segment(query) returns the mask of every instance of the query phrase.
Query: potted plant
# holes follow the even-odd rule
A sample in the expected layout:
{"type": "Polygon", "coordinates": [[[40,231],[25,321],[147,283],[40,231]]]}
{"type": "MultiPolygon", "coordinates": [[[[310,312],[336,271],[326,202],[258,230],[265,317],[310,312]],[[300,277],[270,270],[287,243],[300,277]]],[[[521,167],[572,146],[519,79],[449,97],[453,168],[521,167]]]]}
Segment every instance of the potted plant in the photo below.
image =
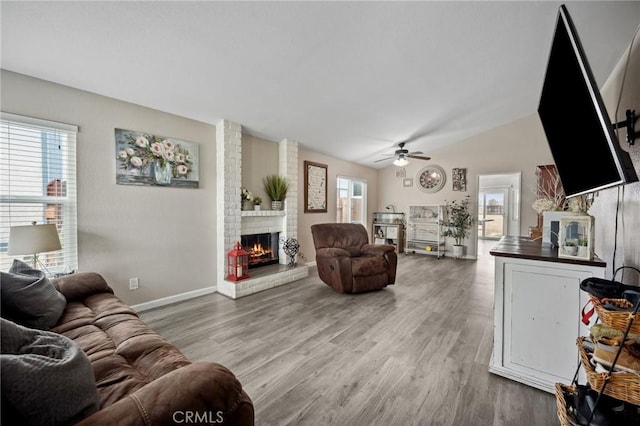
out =
{"type": "Polygon", "coordinates": [[[257,196],[253,198],[254,207],[255,211],[260,211],[261,209],[261,205],[263,201],[261,197],[257,196]]]}
{"type": "Polygon", "coordinates": [[[470,198],[468,196],[461,201],[446,202],[445,207],[445,220],[441,221],[441,225],[445,227],[444,236],[454,238],[455,242],[453,249],[453,254],[454,258],[462,258],[464,251],[464,245],[462,245],[464,239],[468,237],[471,228],[476,218],[470,213],[469,206],[470,198]]]}
{"type": "Polygon", "coordinates": [[[269,175],[271,176],[266,176],[263,180],[265,190],[267,194],[272,200],[272,210],[282,210],[282,204],[286,197],[287,193],[289,189],[289,184],[286,178],[278,175],[269,175]]]}
{"type": "Polygon", "coordinates": [[[571,256],[576,256],[578,253],[578,247],[575,241],[570,241],[568,240],[564,242],[563,249],[565,253],[571,256]]]}

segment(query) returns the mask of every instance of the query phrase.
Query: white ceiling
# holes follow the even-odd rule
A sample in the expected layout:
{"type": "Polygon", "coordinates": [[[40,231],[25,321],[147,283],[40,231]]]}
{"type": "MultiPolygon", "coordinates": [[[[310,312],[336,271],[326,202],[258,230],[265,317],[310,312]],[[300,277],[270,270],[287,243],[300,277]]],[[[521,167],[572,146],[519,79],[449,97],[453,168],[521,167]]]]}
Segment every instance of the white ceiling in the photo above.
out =
{"type": "MultiPolygon", "coordinates": [[[[2,68],[213,124],[224,118],[243,124],[245,132],[275,141],[285,138],[297,139],[304,148],[369,166],[386,166],[390,163],[373,163],[400,141],[412,139],[408,147],[435,157],[437,148],[536,112],[559,2],[32,2],[1,2],[2,68]]],[[[640,2],[566,2],[598,82],[601,86],[623,53],[640,22],[640,2]]]]}

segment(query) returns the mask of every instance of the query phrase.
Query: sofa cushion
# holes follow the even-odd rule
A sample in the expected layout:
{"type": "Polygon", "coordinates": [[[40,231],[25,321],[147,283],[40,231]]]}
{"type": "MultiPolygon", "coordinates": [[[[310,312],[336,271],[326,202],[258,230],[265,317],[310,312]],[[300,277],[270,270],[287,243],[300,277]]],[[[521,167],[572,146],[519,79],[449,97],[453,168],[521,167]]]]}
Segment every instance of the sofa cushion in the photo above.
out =
{"type": "Polygon", "coordinates": [[[52,425],[73,424],[98,410],[98,399],[92,366],[85,354],[73,341],[56,333],[26,328],[5,319],[0,319],[0,333],[1,345],[0,366],[2,370],[2,423],[13,424],[17,421],[32,424],[52,425]],[[8,405],[10,409],[5,411],[8,405]]]}
{"type": "Polygon", "coordinates": [[[66,299],[45,276],[44,272],[33,269],[21,261],[15,260],[8,274],[1,271],[0,282],[0,300],[2,317],[28,327],[47,330],[55,325],[60,317],[66,305],[66,299]]]}
{"type": "Polygon", "coordinates": [[[76,342],[88,356],[93,366],[101,409],[110,406],[164,375],[190,363],[178,349],[153,331],[141,320],[133,309],[111,293],[104,292],[91,295],[82,300],[69,302],[57,326],[51,329],[68,337],[76,342]]]}

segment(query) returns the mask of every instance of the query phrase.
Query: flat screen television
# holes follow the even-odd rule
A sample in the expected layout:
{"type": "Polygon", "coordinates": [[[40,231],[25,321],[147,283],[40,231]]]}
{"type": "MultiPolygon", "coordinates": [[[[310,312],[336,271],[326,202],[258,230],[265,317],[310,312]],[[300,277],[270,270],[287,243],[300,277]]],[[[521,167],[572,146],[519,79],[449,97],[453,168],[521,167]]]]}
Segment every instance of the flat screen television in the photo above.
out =
{"type": "Polygon", "coordinates": [[[541,96],[538,111],[555,164],[566,195],[568,197],[589,193],[638,180],[630,155],[620,147],[614,128],[606,110],[577,33],[566,7],[561,5],[559,11],[541,96]]]}

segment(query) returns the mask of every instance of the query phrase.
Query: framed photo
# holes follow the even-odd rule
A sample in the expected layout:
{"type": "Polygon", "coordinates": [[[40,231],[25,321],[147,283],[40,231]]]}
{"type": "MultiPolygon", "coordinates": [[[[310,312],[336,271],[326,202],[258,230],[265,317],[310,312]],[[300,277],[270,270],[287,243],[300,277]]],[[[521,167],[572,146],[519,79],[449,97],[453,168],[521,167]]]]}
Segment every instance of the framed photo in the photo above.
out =
{"type": "Polygon", "coordinates": [[[564,214],[559,221],[558,257],[585,260],[592,260],[594,256],[594,218],[589,215],[584,215],[564,214]]]}
{"type": "Polygon", "coordinates": [[[304,213],[327,213],[327,165],[304,160],[304,213]]]}
{"type": "Polygon", "coordinates": [[[115,128],[116,183],[124,185],[143,185],[194,188],[199,188],[199,147],[197,143],[189,142],[143,132],[120,129],[115,128]]]}
{"type": "Polygon", "coordinates": [[[407,178],[403,179],[403,187],[412,187],[413,185],[413,178],[407,178]]]}

